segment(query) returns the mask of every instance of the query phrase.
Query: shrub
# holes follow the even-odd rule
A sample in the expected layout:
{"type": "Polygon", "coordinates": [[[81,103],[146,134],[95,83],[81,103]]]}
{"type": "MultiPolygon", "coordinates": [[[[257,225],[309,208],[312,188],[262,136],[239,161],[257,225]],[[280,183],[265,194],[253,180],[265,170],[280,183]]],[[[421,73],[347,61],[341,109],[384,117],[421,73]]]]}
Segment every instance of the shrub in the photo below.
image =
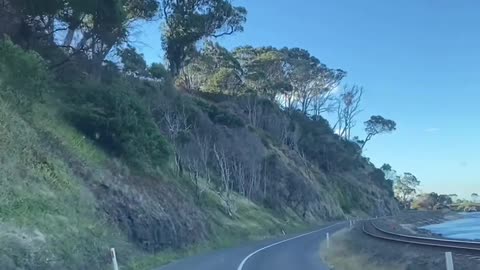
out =
{"type": "Polygon", "coordinates": [[[26,51],[14,44],[8,39],[0,40],[0,96],[15,105],[19,108],[28,110],[33,100],[41,98],[43,92],[48,88],[49,76],[44,60],[35,52],[31,51],[26,51]]]}
{"type": "Polygon", "coordinates": [[[236,115],[218,106],[201,100],[197,100],[197,104],[201,110],[207,113],[210,120],[214,123],[226,126],[232,128],[237,128],[246,126],[243,120],[236,115]]]}
{"type": "Polygon", "coordinates": [[[162,136],[151,115],[134,91],[129,89],[132,85],[128,85],[120,79],[110,85],[102,84],[97,82],[87,81],[75,86],[72,92],[76,93],[71,99],[71,106],[67,110],[67,118],[83,133],[96,141],[106,150],[125,159],[137,168],[143,168],[147,165],[156,166],[165,163],[170,155],[170,147],[162,136]]]}

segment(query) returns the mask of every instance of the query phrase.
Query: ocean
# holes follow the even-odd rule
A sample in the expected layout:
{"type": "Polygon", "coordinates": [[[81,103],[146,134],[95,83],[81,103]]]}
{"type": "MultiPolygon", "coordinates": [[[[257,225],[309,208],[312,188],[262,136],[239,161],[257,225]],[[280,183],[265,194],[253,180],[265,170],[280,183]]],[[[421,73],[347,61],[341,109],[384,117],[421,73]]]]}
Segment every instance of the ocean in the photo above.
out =
{"type": "Polygon", "coordinates": [[[467,240],[480,240],[480,211],[475,213],[465,213],[463,218],[456,220],[447,221],[443,223],[424,226],[420,228],[422,228],[431,231],[432,233],[439,234],[446,238],[454,239],[467,240]]]}

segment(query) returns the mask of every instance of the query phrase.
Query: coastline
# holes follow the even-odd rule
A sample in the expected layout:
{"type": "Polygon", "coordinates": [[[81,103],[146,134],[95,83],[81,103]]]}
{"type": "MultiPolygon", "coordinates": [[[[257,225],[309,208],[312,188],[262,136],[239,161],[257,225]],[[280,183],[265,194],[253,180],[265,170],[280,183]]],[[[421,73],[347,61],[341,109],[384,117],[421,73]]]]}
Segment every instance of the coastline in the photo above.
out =
{"type": "MultiPolygon", "coordinates": [[[[433,249],[428,247],[408,244],[389,242],[369,237],[363,233],[360,226],[357,226],[350,230],[346,230],[332,237],[331,246],[333,248],[327,249],[324,245],[320,250],[324,252],[321,256],[334,270],[357,270],[359,265],[364,265],[370,270],[436,270],[445,268],[445,250],[437,249],[433,249]]],[[[438,224],[448,221],[458,220],[464,218],[461,213],[443,210],[441,211],[412,211],[404,212],[394,217],[381,218],[375,221],[376,224],[387,230],[399,233],[421,236],[444,238],[440,235],[436,235],[420,227],[427,225],[438,224]]],[[[479,270],[480,262],[480,257],[469,257],[458,253],[454,253],[455,269],[470,270],[479,270]]]]}

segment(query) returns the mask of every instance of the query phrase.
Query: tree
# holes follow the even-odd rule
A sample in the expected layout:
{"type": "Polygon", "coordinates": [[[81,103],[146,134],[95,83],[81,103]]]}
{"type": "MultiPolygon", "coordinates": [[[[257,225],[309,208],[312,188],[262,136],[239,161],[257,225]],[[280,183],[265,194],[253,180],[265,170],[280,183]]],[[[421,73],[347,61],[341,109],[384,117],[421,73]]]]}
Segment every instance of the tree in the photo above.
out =
{"type": "Polygon", "coordinates": [[[153,78],[158,79],[164,79],[168,77],[169,76],[168,72],[164,66],[160,63],[153,63],[148,67],[148,71],[153,78]]]}
{"type": "Polygon", "coordinates": [[[322,112],[325,105],[329,99],[331,92],[338,84],[342,80],[346,73],[340,69],[335,70],[329,68],[318,59],[310,54],[307,50],[296,48],[284,48],[280,51],[285,55],[286,63],[284,67],[289,81],[292,86],[292,91],[285,94],[284,102],[285,107],[289,109],[299,108],[305,114],[310,114],[313,112],[317,115],[322,112]]]}
{"type": "Polygon", "coordinates": [[[416,190],[420,182],[413,174],[407,172],[401,177],[397,178],[394,185],[394,190],[396,197],[400,203],[405,209],[409,209],[411,205],[412,200],[417,191],[416,190]]]}
{"type": "Polygon", "coordinates": [[[120,53],[121,61],[123,65],[123,69],[127,74],[131,74],[137,76],[146,76],[148,73],[147,69],[147,65],[142,54],[137,53],[136,49],[130,45],[126,47],[128,48],[123,49],[120,53]]]}
{"type": "MultiPolygon", "coordinates": [[[[152,20],[158,14],[159,4],[154,0],[106,0],[102,1],[92,0],[68,0],[72,12],[62,12],[62,18],[68,25],[68,31],[64,43],[70,45],[71,39],[75,32],[79,31],[82,37],[77,46],[89,43],[92,45],[100,39],[105,42],[104,46],[110,46],[118,41],[127,37],[128,32],[133,23],[140,20],[152,20]]],[[[111,47],[104,50],[110,51],[111,47]]]]}
{"type": "Polygon", "coordinates": [[[363,143],[361,147],[363,149],[367,142],[369,141],[376,135],[384,133],[389,133],[395,130],[396,130],[396,123],[392,120],[386,119],[381,116],[377,115],[379,116],[372,116],[369,120],[364,123],[365,125],[365,131],[367,132],[367,136],[366,137],[363,141],[363,143]]]}
{"type": "Polygon", "coordinates": [[[234,94],[241,88],[242,84],[242,79],[236,71],[236,70],[229,68],[225,68],[221,67],[211,77],[208,81],[207,88],[210,92],[223,93],[234,94]]]}
{"type": "MultiPolygon", "coordinates": [[[[105,0],[101,1],[95,0],[60,0],[56,1],[49,1],[59,3],[55,12],[52,12],[51,18],[52,24],[50,34],[53,38],[53,34],[58,31],[65,34],[63,41],[59,42],[58,46],[63,47],[68,54],[68,58],[53,66],[56,67],[68,61],[72,55],[78,54],[80,52],[86,55],[92,60],[90,73],[96,75],[105,59],[110,53],[114,47],[119,47],[126,42],[130,31],[135,22],[142,20],[152,20],[158,13],[159,4],[154,0],[105,0]]],[[[42,18],[42,16],[34,16],[34,18],[42,18]]],[[[43,28],[48,28],[47,25],[43,28]]]]}
{"type": "Polygon", "coordinates": [[[182,142],[182,139],[188,135],[192,127],[189,123],[188,115],[185,110],[185,106],[182,102],[182,104],[169,105],[165,104],[162,106],[163,112],[162,121],[166,132],[172,144],[175,157],[175,166],[177,173],[182,174],[183,170],[181,157],[179,154],[179,148],[182,142]]]}
{"type": "Polygon", "coordinates": [[[458,195],[456,194],[450,194],[448,196],[451,198],[452,202],[455,202],[453,203],[457,202],[458,198],[458,195]]]}
{"type": "Polygon", "coordinates": [[[421,210],[419,209],[429,210],[433,210],[436,204],[437,200],[438,194],[434,193],[429,193],[427,194],[420,194],[413,200],[412,207],[414,209],[421,210]]]}
{"type": "Polygon", "coordinates": [[[275,101],[279,94],[290,92],[293,88],[287,79],[284,67],[286,63],[284,54],[278,50],[272,47],[266,47],[254,48],[250,46],[244,46],[234,50],[233,54],[241,65],[244,75],[247,88],[253,90],[257,95],[265,97],[271,101],[275,101]]]}
{"type": "Polygon", "coordinates": [[[313,89],[311,100],[307,102],[307,106],[306,111],[315,116],[319,116],[321,113],[328,112],[333,110],[333,104],[330,104],[333,99],[333,91],[338,85],[342,79],[346,76],[346,72],[340,69],[331,69],[321,66],[320,70],[319,75],[312,85],[313,89]]]}
{"type": "Polygon", "coordinates": [[[385,175],[385,178],[388,180],[394,181],[397,177],[397,173],[389,164],[385,163],[380,167],[380,171],[381,169],[385,175]]]}
{"type": "Polygon", "coordinates": [[[441,194],[439,195],[438,195],[437,199],[437,203],[443,206],[447,206],[453,203],[453,202],[452,198],[449,195],[441,194]]]}
{"type": "Polygon", "coordinates": [[[391,171],[392,169],[391,165],[390,165],[386,163],[385,163],[381,166],[381,170],[384,171],[391,171]]]}
{"type": "Polygon", "coordinates": [[[222,183],[222,187],[223,191],[220,195],[225,203],[226,209],[229,216],[233,216],[233,201],[231,197],[233,186],[232,163],[232,159],[228,156],[223,148],[218,148],[215,143],[213,146],[213,152],[215,156],[218,166],[220,173],[222,183]]]}
{"type": "Polygon", "coordinates": [[[200,50],[193,53],[187,65],[181,71],[176,81],[178,86],[190,91],[204,91],[222,93],[228,93],[232,94],[238,92],[243,84],[243,80],[242,76],[243,72],[239,63],[230,51],[216,43],[210,42],[206,42],[200,50]]]}
{"type": "Polygon", "coordinates": [[[32,0],[6,1],[13,4],[9,8],[13,9],[12,13],[22,22],[21,34],[14,34],[17,42],[26,47],[41,47],[43,52],[53,59],[50,69],[58,69],[74,57],[80,55],[89,59],[86,71],[98,78],[106,57],[111,53],[113,48],[119,48],[126,43],[129,33],[135,22],[142,20],[151,20],[159,13],[157,0],[32,0]],[[48,49],[47,47],[59,47],[63,49],[63,54],[48,49]],[[63,59],[58,59],[59,55],[63,59]]]}
{"type": "Polygon", "coordinates": [[[360,105],[361,100],[363,93],[363,88],[355,85],[351,87],[344,86],[343,90],[337,98],[336,100],[337,120],[336,124],[334,125],[333,130],[338,129],[338,134],[342,137],[348,140],[351,138],[351,130],[356,124],[355,120],[357,115],[361,112],[360,105]]]}
{"type": "Polygon", "coordinates": [[[452,202],[451,198],[447,195],[442,194],[440,195],[434,192],[430,193],[428,193],[417,195],[412,204],[412,208],[417,209],[432,210],[444,208],[451,204],[452,204],[452,202]]]}
{"type": "Polygon", "coordinates": [[[175,77],[179,74],[182,69],[189,54],[195,50],[196,43],[203,38],[218,37],[232,34],[239,31],[243,31],[243,24],[246,20],[246,9],[242,7],[236,7],[226,0],[192,0],[188,1],[174,0],[162,0],[163,18],[165,22],[165,31],[162,37],[162,44],[166,53],[166,57],[168,61],[171,74],[175,77]]]}
{"type": "Polygon", "coordinates": [[[471,196],[473,202],[478,202],[479,196],[477,193],[472,193],[471,196]]]}

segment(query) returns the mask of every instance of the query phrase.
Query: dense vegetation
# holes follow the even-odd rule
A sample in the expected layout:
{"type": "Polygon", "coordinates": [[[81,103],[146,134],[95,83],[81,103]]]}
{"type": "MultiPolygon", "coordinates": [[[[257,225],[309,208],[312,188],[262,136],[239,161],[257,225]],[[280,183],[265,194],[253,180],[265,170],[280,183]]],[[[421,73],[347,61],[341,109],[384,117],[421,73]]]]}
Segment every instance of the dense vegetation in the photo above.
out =
{"type": "Polygon", "coordinates": [[[248,237],[262,237],[323,220],[344,218],[350,215],[374,215],[389,214],[399,209],[393,197],[393,183],[385,179],[386,171],[375,168],[362,154],[362,149],[374,136],[395,130],[396,123],[377,115],[365,122],[366,138],[362,140],[352,134],[360,107],[363,87],[340,85],[347,72],[330,68],[304,49],[242,46],[231,51],[210,40],[243,30],[247,10],[224,0],[190,1],[161,0],[39,0],[3,0],[0,15],[0,157],[2,167],[0,174],[0,243],[0,265],[8,269],[103,269],[108,262],[108,247],[116,247],[123,265],[141,270],[163,261],[167,255],[187,247],[225,244],[232,240],[248,237]],[[160,20],[162,27],[159,36],[167,62],[148,64],[128,41],[131,30],[146,20],[160,20]],[[333,111],[338,117],[331,126],[321,115],[333,111]],[[161,254],[153,262],[144,262],[153,254],[161,254]]]}

